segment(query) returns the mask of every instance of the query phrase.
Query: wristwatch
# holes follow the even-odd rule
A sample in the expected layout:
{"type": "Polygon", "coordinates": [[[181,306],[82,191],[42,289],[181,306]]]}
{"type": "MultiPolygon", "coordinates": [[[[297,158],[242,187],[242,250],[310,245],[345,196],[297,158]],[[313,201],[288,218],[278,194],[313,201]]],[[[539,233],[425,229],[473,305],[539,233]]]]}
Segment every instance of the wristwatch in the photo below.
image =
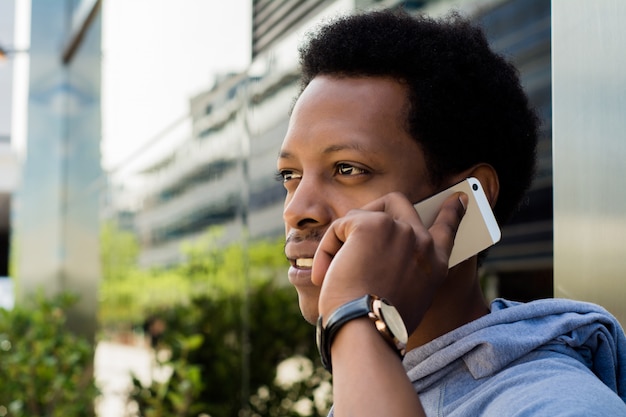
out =
{"type": "Polygon", "coordinates": [[[374,323],[377,330],[389,345],[403,358],[405,353],[408,336],[406,328],[402,319],[396,308],[387,301],[377,296],[369,294],[349,302],[336,309],[329,317],[325,326],[322,325],[322,315],[318,319],[316,329],[316,340],[322,363],[328,371],[332,372],[330,350],[333,339],[338,330],[347,322],[354,319],[366,316],[374,323]]]}

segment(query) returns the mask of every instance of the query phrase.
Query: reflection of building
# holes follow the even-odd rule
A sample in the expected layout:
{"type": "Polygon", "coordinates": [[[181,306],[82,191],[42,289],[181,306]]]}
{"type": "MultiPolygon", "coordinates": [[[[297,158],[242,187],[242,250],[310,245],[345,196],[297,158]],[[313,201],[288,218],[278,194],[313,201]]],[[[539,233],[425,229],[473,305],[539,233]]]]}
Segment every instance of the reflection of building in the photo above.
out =
{"type": "Polygon", "coordinates": [[[143,246],[141,261],[143,265],[166,265],[180,261],[180,247],[183,242],[198,236],[211,226],[220,226],[223,230],[225,242],[241,238],[243,224],[248,225],[251,238],[281,235],[283,229],[281,215],[284,188],[274,179],[275,163],[277,151],[285,131],[291,99],[296,93],[298,74],[290,68],[283,72],[277,72],[268,77],[251,77],[244,75],[233,75],[217,84],[213,90],[199,94],[191,100],[191,111],[193,122],[193,137],[168,156],[144,171],[147,186],[143,209],[137,216],[136,225],[143,246]],[[247,159],[242,159],[242,155],[248,155],[247,159]]]}
{"type": "Polygon", "coordinates": [[[191,111],[194,124],[192,137],[170,154],[144,170],[145,184],[143,208],[136,218],[136,225],[143,247],[140,263],[144,265],[167,265],[180,261],[180,244],[199,235],[208,227],[218,225],[226,228],[226,235],[231,239],[240,236],[241,225],[239,215],[242,204],[243,171],[240,163],[244,133],[241,121],[241,101],[242,91],[248,81],[244,76],[233,76],[216,85],[215,89],[197,96],[191,102],[191,111]]]}
{"type": "MultiPolygon", "coordinates": [[[[279,20],[286,22],[277,36],[262,34],[263,23],[277,20],[265,1],[255,2],[253,22],[254,59],[249,74],[232,75],[218,82],[213,89],[199,94],[191,100],[192,138],[183,146],[144,172],[150,189],[137,223],[143,244],[142,261],[144,265],[169,264],[180,260],[179,247],[182,242],[199,234],[208,226],[221,225],[226,229],[226,240],[240,238],[242,222],[247,221],[251,238],[280,235],[282,231],[281,209],[284,190],[272,178],[279,147],[287,128],[288,113],[298,89],[297,44],[305,30],[325,15],[353,9],[355,2],[311,2],[309,14],[305,13],[304,2],[300,2],[293,22],[281,15],[279,20]]],[[[540,146],[538,176],[529,197],[529,203],[503,232],[503,242],[491,253],[486,268],[499,278],[501,291],[506,291],[522,276],[529,294],[518,291],[510,296],[520,298],[550,295],[552,272],[551,145],[550,4],[548,0],[502,0],[487,2],[437,2],[423,7],[427,13],[438,13],[458,5],[484,26],[494,48],[513,60],[520,70],[523,83],[544,122],[540,146]]],[[[387,2],[383,5],[400,4],[416,6],[416,2],[387,2]]],[[[373,2],[359,2],[360,6],[371,6],[373,2]]]]}
{"type": "MultiPolygon", "coordinates": [[[[331,15],[341,10],[350,10],[340,1],[306,3],[300,1],[289,19],[291,23],[271,38],[264,38],[263,47],[256,43],[254,69],[248,74],[240,74],[224,77],[209,91],[200,93],[191,99],[192,136],[189,140],[143,172],[146,195],[142,209],[137,215],[136,226],[142,245],[141,264],[147,266],[172,264],[181,261],[180,247],[183,242],[196,238],[210,226],[223,227],[223,239],[228,242],[242,237],[243,226],[247,226],[251,239],[281,235],[283,230],[281,215],[284,189],[274,178],[277,152],[287,127],[288,114],[298,87],[296,47],[305,26],[317,21],[320,15],[331,15]]],[[[257,14],[267,7],[264,18],[271,22],[278,17],[270,14],[272,2],[258,2],[254,7],[257,14]]],[[[284,8],[278,7],[274,12],[280,14],[284,8]]],[[[263,24],[257,19],[254,24],[263,24]]]]}

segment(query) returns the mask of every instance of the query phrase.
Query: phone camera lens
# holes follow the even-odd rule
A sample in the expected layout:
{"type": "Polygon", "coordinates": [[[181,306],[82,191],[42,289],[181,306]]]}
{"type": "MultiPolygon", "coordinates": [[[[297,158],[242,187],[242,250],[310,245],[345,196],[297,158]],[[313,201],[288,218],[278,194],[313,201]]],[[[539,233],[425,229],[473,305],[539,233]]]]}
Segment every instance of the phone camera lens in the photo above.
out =
{"type": "Polygon", "coordinates": [[[474,191],[477,191],[479,187],[478,186],[477,184],[473,184],[472,187],[474,191]]]}

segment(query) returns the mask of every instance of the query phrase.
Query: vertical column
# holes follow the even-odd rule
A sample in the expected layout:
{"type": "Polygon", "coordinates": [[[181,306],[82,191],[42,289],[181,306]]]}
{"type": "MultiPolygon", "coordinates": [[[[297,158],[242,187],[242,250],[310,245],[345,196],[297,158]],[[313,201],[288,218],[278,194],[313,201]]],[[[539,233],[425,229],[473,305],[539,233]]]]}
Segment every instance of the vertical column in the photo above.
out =
{"type": "Polygon", "coordinates": [[[32,7],[28,117],[28,131],[22,177],[15,207],[15,233],[14,246],[17,252],[18,301],[26,299],[34,292],[42,290],[48,295],[69,291],[76,293],[81,299],[69,316],[70,325],[74,330],[87,336],[94,336],[96,320],[97,289],[100,273],[98,243],[98,181],[101,176],[99,151],[101,131],[100,110],[100,15],[90,16],[89,24],[81,26],[82,30],[77,31],[76,26],[82,24],[76,17],[76,11],[91,1],[83,1],[71,8],[77,2],[51,2],[44,0],[32,0],[32,7]],[[64,55],[64,45],[78,41],[71,57],[64,55]]]}
{"type": "Polygon", "coordinates": [[[60,59],[60,50],[63,40],[66,19],[64,2],[50,2],[34,0],[31,5],[31,31],[27,137],[24,151],[21,179],[16,195],[14,210],[14,226],[13,249],[17,251],[16,278],[18,282],[18,302],[28,299],[33,292],[43,290],[48,296],[57,293],[61,288],[61,273],[64,261],[64,247],[61,236],[63,184],[62,168],[64,151],[65,103],[67,94],[66,75],[60,59]]]}
{"type": "Polygon", "coordinates": [[[13,113],[12,108],[14,71],[15,45],[14,33],[15,27],[14,23],[15,17],[15,0],[7,0],[0,3],[0,58],[0,286],[0,297],[6,299],[9,305],[13,303],[12,290],[12,282],[6,278],[9,274],[10,230],[10,217],[11,195],[16,185],[17,160],[12,143],[12,119],[13,113]],[[10,292],[10,294],[3,294],[3,292],[10,292]]]}
{"type": "Polygon", "coordinates": [[[557,0],[552,2],[554,201],[554,281],[556,296],[587,300],[602,304],[626,324],[626,219],[626,142],[623,137],[626,130],[626,71],[626,55],[624,51],[626,2],[619,0],[588,1],[584,0],[557,0]]]}

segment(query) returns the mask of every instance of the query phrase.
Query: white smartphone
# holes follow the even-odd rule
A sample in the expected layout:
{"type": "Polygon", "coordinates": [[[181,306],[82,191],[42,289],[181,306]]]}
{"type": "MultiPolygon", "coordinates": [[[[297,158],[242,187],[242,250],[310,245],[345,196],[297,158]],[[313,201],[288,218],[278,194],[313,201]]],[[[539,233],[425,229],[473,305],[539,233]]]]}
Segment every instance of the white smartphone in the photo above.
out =
{"type": "Polygon", "coordinates": [[[415,207],[422,221],[426,227],[431,227],[445,199],[452,194],[459,191],[464,192],[469,198],[467,209],[458,229],[449,261],[449,268],[475,255],[499,241],[501,237],[501,232],[482,187],[478,179],[471,177],[443,191],[417,203],[415,207]]]}

